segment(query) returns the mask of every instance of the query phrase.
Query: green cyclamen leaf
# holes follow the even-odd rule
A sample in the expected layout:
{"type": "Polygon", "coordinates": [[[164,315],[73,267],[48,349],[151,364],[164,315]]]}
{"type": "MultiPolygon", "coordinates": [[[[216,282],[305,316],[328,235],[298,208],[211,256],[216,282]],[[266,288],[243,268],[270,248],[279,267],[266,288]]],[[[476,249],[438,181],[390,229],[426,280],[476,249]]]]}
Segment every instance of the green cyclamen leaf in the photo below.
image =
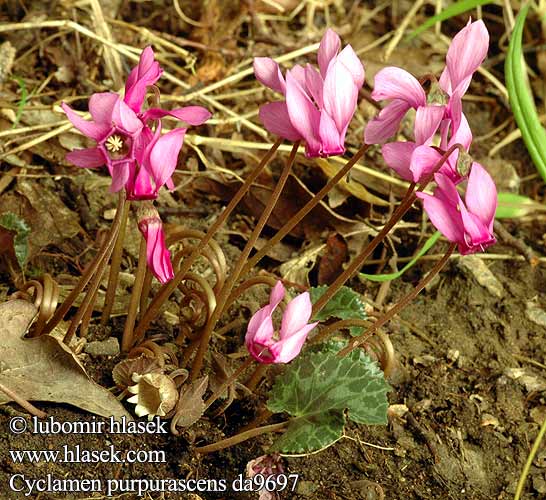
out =
{"type": "MultiPolygon", "coordinates": [[[[343,286],[322,309],[312,319],[316,321],[322,321],[334,317],[340,319],[368,319],[363,304],[358,293],[357,293],[347,286],[343,286]]],[[[328,288],[327,284],[318,287],[314,287],[309,290],[312,303],[315,303],[325,292],[328,288]]],[[[362,333],[362,328],[358,327],[351,327],[350,330],[351,335],[356,336],[362,333]]]]}
{"type": "Polygon", "coordinates": [[[441,236],[441,232],[437,231],[430,237],[427,240],[423,246],[411,261],[408,262],[402,269],[397,272],[387,274],[371,275],[372,274],[359,273],[359,278],[364,282],[367,280],[379,282],[390,281],[398,278],[417,263],[419,259],[429,251],[435,244],[441,236]]]}
{"type": "Polygon", "coordinates": [[[349,419],[360,424],[386,424],[388,403],[386,395],[390,388],[377,364],[360,350],[354,351],[345,357],[340,357],[329,350],[324,352],[306,352],[286,367],[285,372],[276,379],[267,406],[271,412],[286,412],[294,417],[282,437],[274,443],[273,449],[288,453],[299,453],[317,450],[330,445],[342,436],[345,410],[349,419]]]}
{"type": "Polygon", "coordinates": [[[14,243],[14,249],[16,258],[21,269],[25,266],[29,251],[28,244],[28,236],[30,232],[30,229],[24,220],[19,218],[16,214],[9,212],[0,215],[0,225],[6,229],[15,232],[14,243]]]}
{"type": "Polygon", "coordinates": [[[454,3],[436,15],[429,18],[420,26],[409,34],[406,38],[409,40],[416,37],[437,23],[458,15],[483,5],[494,3],[497,1],[494,0],[461,0],[454,3]]]}
{"type": "Polygon", "coordinates": [[[529,6],[528,4],[520,10],[511,36],[505,64],[505,78],[511,107],[517,124],[521,132],[523,140],[534,163],[542,178],[546,181],[546,152],[544,148],[546,141],[546,132],[540,122],[528,81],[525,62],[523,57],[522,44],[523,29],[529,6]]]}

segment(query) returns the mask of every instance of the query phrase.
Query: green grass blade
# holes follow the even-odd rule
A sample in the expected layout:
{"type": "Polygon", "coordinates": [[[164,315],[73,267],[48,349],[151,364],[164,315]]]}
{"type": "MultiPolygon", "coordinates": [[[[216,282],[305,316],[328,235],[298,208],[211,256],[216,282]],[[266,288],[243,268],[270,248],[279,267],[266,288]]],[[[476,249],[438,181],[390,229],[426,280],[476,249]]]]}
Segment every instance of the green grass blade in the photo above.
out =
{"type": "Polygon", "coordinates": [[[397,272],[386,274],[374,275],[362,273],[359,273],[359,278],[363,281],[368,280],[378,282],[390,281],[398,278],[404,274],[408,270],[416,264],[418,260],[430,250],[441,236],[441,232],[437,231],[427,240],[423,246],[411,261],[408,262],[402,269],[397,272]]]}
{"type": "Polygon", "coordinates": [[[523,57],[522,44],[523,29],[529,5],[522,8],[517,17],[515,26],[511,37],[505,65],[505,79],[511,108],[527,149],[541,177],[546,181],[546,133],[539,120],[538,115],[528,83],[525,62],[523,57]]]}
{"type": "MultiPolygon", "coordinates": [[[[495,215],[496,219],[517,218],[536,212],[546,211],[546,206],[536,202],[525,196],[513,193],[505,192],[498,192],[498,207],[495,215]]],[[[417,263],[419,259],[427,253],[436,243],[442,234],[438,230],[428,239],[413,259],[406,264],[402,269],[397,272],[392,273],[375,275],[363,273],[359,273],[359,277],[363,283],[367,280],[377,282],[391,281],[400,277],[407,271],[417,263]]]]}
{"type": "Polygon", "coordinates": [[[421,26],[410,33],[405,39],[410,40],[416,37],[437,23],[466,12],[480,6],[493,3],[498,3],[494,0],[461,0],[454,3],[436,15],[427,19],[421,26]]]}

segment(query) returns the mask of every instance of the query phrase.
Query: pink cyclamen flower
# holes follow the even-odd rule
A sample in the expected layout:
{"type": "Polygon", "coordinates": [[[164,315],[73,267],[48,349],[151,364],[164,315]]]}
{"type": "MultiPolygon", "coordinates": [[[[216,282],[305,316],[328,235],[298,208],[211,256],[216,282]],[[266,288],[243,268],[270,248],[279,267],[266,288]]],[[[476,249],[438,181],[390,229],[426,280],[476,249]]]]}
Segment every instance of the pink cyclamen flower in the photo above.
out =
{"type": "MultiPolygon", "coordinates": [[[[386,163],[402,177],[410,181],[417,182],[430,172],[439,157],[431,146],[434,135],[440,129],[441,141],[440,148],[444,150],[457,143],[461,144],[468,151],[473,138],[465,116],[462,112],[462,97],[468,88],[472,76],[486,57],[489,43],[489,35],[482,20],[474,22],[469,22],[454,38],[448,50],[446,58],[446,66],[438,82],[432,84],[428,98],[418,80],[405,70],[394,67],[386,67],[376,75],[374,89],[371,96],[376,100],[390,99],[390,103],[382,109],[378,116],[369,122],[365,131],[365,140],[367,144],[382,143],[396,133],[402,119],[411,107],[417,111],[415,121],[415,142],[395,142],[383,145],[382,150],[386,163]]],[[[454,152],[442,170],[456,181],[461,180],[456,170],[456,163],[459,153],[454,152]]]]}
{"type": "Polygon", "coordinates": [[[250,354],[258,361],[265,364],[276,363],[288,363],[299,354],[308,334],[319,322],[308,323],[312,312],[312,306],[309,293],[305,292],[299,295],[289,302],[282,317],[280,330],[276,332],[273,325],[272,314],[285,295],[285,288],[279,280],[271,291],[269,304],[258,310],[252,317],[248,325],[245,341],[246,346],[250,354]]]}
{"type": "Polygon", "coordinates": [[[138,227],[146,241],[147,259],[147,266],[162,285],[174,278],[174,274],[169,251],[166,246],[162,222],[157,211],[150,202],[145,202],[138,207],[138,227]]]}
{"type": "Polygon", "coordinates": [[[153,48],[147,47],[142,52],[139,63],[131,72],[127,80],[124,97],[112,92],[98,93],[91,96],[89,106],[92,121],[84,120],[65,103],[61,105],[68,118],[77,129],[98,144],[94,147],[72,151],[67,156],[67,160],[79,167],[94,168],[106,165],[112,178],[111,192],[116,192],[123,188],[127,190],[127,198],[131,200],[155,199],[161,186],[166,185],[170,190],[174,187],[171,177],[176,167],[178,157],[187,127],[176,128],[160,137],[161,127],[160,119],[168,115],[183,121],[190,125],[200,125],[210,118],[210,113],[202,107],[193,106],[167,111],[157,108],[141,111],[147,89],[156,82],[163,72],[154,58],[153,48]],[[155,134],[151,127],[155,122],[155,134]]]}
{"type": "Polygon", "coordinates": [[[436,188],[433,195],[420,192],[416,193],[423,201],[424,207],[433,225],[450,241],[458,244],[459,252],[464,255],[481,251],[496,242],[493,232],[493,226],[497,203],[497,192],[495,184],[491,177],[479,163],[473,163],[471,169],[467,184],[464,204],[453,181],[447,176],[441,173],[435,174],[436,188]]]}
{"type": "Polygon", "coordinates": [[[328,29],[322,39],[318,51],[319,72],[309,64],[304,67],[296,64],[292,69],[287,71],[285,80],[277,63],[268,57],[259,57],[254,59],[254,72],[257,79],[266,86],[284,95],[286,100],[266,104],[260,108],[259,116],[267,130],[271,133],[292,141],[305,140],[307,157],[325,157],[344,153],[345,149],[344,145],[346,132],[357,106],[358,93],[363,84],[365,76],[364,69],[353,48],[349,44],[340,52],[341,40],[333,30],[328,29]]]}

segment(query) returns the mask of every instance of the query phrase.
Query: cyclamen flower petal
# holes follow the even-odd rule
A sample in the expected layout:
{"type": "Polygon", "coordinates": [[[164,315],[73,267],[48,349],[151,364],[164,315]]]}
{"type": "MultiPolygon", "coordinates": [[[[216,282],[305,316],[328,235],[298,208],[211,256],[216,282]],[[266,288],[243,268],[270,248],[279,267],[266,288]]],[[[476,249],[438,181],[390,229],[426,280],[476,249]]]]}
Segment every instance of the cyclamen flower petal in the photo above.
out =
{"type": "Polygon", "coordinates": [[[160,119],[166,116],[171,116],[176,118],[191,125],[196,126],[200,125],[206,122],[212,115],[207,109],[200,106],[186,106],[188,107],[178,108],[170,111],[157,108],[152,108],[143,113],[142,117],[143,121],[160,119]]]}
{"type": "Polygon", "coordinates": [[[136,113],[140,112],[147,91],[147,87],[155,84],[162,74],[162,70],[157,61],[155,61],[155,56],[152,48],[148,46],[143,51],[140,57],[139,63],[130,73],[127,79],[125,90],[125,96],[124,100],[129,107],[136,113]]]}
{"type": "Polygon", "coordinates": [[[408,181],[413,182],[414,178],[413,173],[410,168],[413,153],[416,148],[416,144],[410,141],[404,142],[395,142],[384,144],[382,147],[382,154],[386,164],[391,168],[397,172],[399,176],[408,181]]]}
{"type": "Polygon", "coordinates": [[[96,168],[105,165],[106,161],[100,149],[96,148],[90,148],[75,150],[70,152],[66,155],[66,159],[70,162],[79,167],[90,168],[96,168]]]}
{"type": "Polygon", "coordinates": [[[105,164],[112,178],[111,192],[116,192],[124,188],[127,192],[127,198],[131,200],[146,200],[156,198],[161,187],[165,185],[170,189],[175,188],[171,177],[176,165],[186,128],[178,128],[161,137],[161,118],[171,116],[190,125],[200,125],[210,118],[208,110],[199,106],[190,106],[169,111],[156,108],[143,112],[140,110],[148,87],[154,84],[160,76],[162,72],[151,47],[147,47],[142,53],[137,67],[132,70],[127,80],[125,98],[111,92],[97,93],[92,95],[89,101],[89,110],[93,120],[89,121],[82,118],[65,103],[61,105],[68,118],[77,129],[97,143],[96,147],[71,152],[67,156],[67,160],[80,167],[95,168],[105,164]],[[151,131],[154,126],[150,121],[155,122],[155,133],[151,131]]]}
{"type": "Polygon", "coordinates": [[[272,318],[273,313],[285,294],[284,286],[278,280],[270,295],[270,302],[256,312],[250,320],[245,338],[245,343],[250,354],[261,363],[288,363],[298,355],[301,350],[309,332],[319,323],[308,323],[312,310],[309,294],[306,292],[298,296],[289,302],[282,317],[280,331],[276,339],[272,318]]]}
{"type": "Polygon", "coordinates": [[[170,257],[170,253],[165,244],[165,238],[161,221],[157,212],[151,204],[140,210],[138,226],[146,241],[147,259],[147,263],[148,267],[161,284],[165,284],[173,278],[174,274],[170,257]]]}
{"type": "Polygon", "coordinates": [[[268,131],[279,136],[291,141],[301,140],[303,138],[299,132],[295,129],[290,120],[286,102],[271,102],[260,107],[259,114],[260,119],[268,131]]]}
{"type": "Polygon", "coordinates": [[[286,85],[278,64],[273,59],[266,57],[256,57],[253,62],[254,73],[257,79],[264,85],[280,93],[285,94],[286,89],[286,85]]]}
{"type": "Polygon", "coordinates": [[[281,102],[268,104],[261,107],[259,115],[264,125],[269,132],[290,140],[304,140],[307,157],[329,156],[343,153],[345,149],[344,143],[347,129],[356,109],[358,93],[364,81],[364,68],[352,48],[348,45],[340,52],[341,42],[337,34],[329,28],[323,37],[319,47],[318,56],[319,72],[309,64],[304,67],[297,64],[287,72],[285,81],[276,62],[269,58],[254,58],[254,70],[256,78],[266,86],[283,94],[286,99],[284,108],[281,102]]]}
{"type": "Polygon", "coordinates": [[[109,135],[113,128],[111,123],[105,123],[101,122],[97,123],[93,121],[88,121],[82,118],[65,103],[61,103],[61,107],[69,120],[78,130],[88,137],[98,142],[103,140],[109,135]]]}
{"type": "Polygon", "coordinates": [[[317,56],[320,72],[322,77],[325,79],[330,62],[335,58],[339,51],[341,46],[341,41],[339,35],[329,28],[325,33],[320,43],[317,56]]]}
{"type": "Polygon", "coordinates": [[[466,92],[473,74],[482,63],[487,55],[489,43],[489,35],[486,27],[482,20],[473,22],[469,22],[466,27],[456,34],[451,43],[446,58],[446,68],[440,79],[440,83],[446,92],[451,95],[457,90],[461,95],[466,92]]]}
{"type": "Polygon", "coordinates": [[[493,180],[481,165],[473,163],[467,186],[464,204],[452,180],[443,174],[439,173],[434,176],[438,186],[432,195],[418,192],[417,196],[423,200],[424,207],[432,223],[448,240],[458,244],[459,252],[463,255],[483,250],[496,242],[492,231],[497,202],[497,191],[493,180]]]}
{"type": "Polygon", "coordinates": [[[374,84],[374,89],[372,93],[373,100],[395,99],[404,100],[411,107],[417,108],[426,104],[426,95],[419,81],[412,75],[408,72],[400,68],[394,67],[386,67],[378,72],[375,77],[374,84]]]}
{"type": "Polygon", "coordinates": [[[175,170],[180,150],[182,146],[187,129],[183,128],[177,128],[159,137],[149,152],[149,159],[146,163],[149,167],[149,169],[155,183],[156,191],[171,177],[175,170]]]}
{"type": "Polygon", "coordinates": [[[401,121],[404,116],[410,108],[409,104],[405,100],[399,99],[395,99],[380,111],[378,115],[368,123],[365,129],[364,140],[365,144],[379,144],[383,143],[397,132],[401,121]]]}

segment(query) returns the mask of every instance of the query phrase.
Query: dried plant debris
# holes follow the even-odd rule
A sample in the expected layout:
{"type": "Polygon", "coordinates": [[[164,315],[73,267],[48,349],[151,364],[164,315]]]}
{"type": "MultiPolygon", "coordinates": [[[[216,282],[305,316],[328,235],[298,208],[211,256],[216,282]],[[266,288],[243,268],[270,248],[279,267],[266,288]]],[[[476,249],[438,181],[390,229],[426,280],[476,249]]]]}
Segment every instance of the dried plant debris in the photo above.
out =
{"type": "MultiPolygon", "coordinates": [[[[23,398],[29,401],[45,401],[71,404],[92,413],[106,417],[112,416],[116,418],[124,416],[132,419],[123,407],[111,393],[91,380],[82,366],[70,349],[49,334],[25,340],[24,336],[37,312],[36,306],[23,300],[11,300],[0,305],[0,382],[23,398]]],[[[4,394],[0,392],[0,405],[11,400],[4,394]]]]}

